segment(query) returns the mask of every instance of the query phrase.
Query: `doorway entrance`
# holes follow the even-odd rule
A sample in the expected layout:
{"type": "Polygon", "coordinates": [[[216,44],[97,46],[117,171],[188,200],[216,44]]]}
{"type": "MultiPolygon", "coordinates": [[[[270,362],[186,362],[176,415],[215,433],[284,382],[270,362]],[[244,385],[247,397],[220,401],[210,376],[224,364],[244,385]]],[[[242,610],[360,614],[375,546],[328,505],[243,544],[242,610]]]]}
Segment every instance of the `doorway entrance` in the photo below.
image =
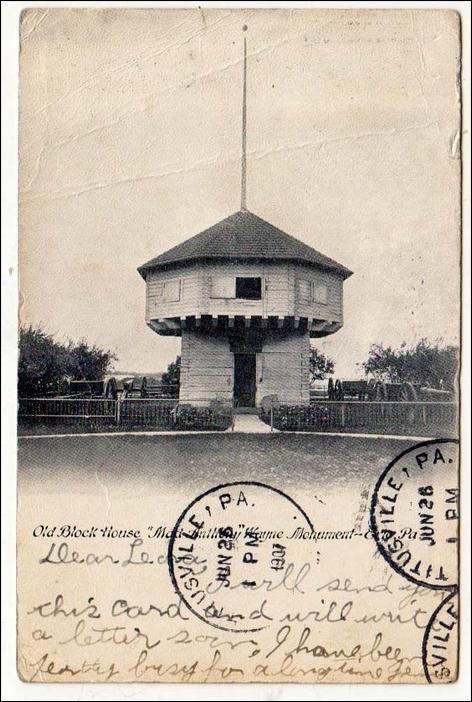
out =
{"type": "Polygon", "coordinates": [[[234,376],[233,403],[235,408],[254,408],[256,397],[256,354],[249,352],[245,353],[234,353],[234,376]]]}

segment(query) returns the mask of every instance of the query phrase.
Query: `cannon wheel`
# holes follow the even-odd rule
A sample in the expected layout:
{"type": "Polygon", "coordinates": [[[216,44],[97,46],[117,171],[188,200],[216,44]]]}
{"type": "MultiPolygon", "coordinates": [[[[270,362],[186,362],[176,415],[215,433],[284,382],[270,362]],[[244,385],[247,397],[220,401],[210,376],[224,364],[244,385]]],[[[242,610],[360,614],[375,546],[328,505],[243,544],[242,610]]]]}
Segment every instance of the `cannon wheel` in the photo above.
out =
{"type": "Polygon", "coordinates": [[[387,385],[383,382],[379,381],[376,383],[375,390],[375,399],[378,401],[387,401],[388,399],[388,394],[387,385]]]}
{"type": "Polygon", "coordinates": [[[361,401],[365,401],[369,399],[369,387],[367,382],[363,381],[360,382],[360,383],[358,395],[358,400],[361,401]]]}
{"type": "Polygon", "coordinates": [[[372,401],[376,399],[376,385],[377,385],[376,381],[372,378],[368,380],[366,394],[368,400],[372,401]]]}
{"type": "Polygon", "coordinates": [[[112,377],[108,379],[108,380],[105,387],[105,392],[104,394],[106,399],[111,399],[116,400],[117,398],[117,387],[116,378],[112,377]]]}
{"type": "Polygon", "coordinates": [[[400,395],[401,401],[417,401],[417,393],[412,383],[410,382],[406,382],[402,384],[400,391],[400,395]]]}
{"type": "Polygon", "coordinates": [[[334,400],[335,398],[335,387],[334,382],[332,378],[329,378],[328,383],[328,399],[330,400],[334,400]]]}
{"type": "Polygon", "coordinates": [[[148,385],[147,378],[143,376],[140,392],[140,397],[145,399],[148,395],[148,385]]]}

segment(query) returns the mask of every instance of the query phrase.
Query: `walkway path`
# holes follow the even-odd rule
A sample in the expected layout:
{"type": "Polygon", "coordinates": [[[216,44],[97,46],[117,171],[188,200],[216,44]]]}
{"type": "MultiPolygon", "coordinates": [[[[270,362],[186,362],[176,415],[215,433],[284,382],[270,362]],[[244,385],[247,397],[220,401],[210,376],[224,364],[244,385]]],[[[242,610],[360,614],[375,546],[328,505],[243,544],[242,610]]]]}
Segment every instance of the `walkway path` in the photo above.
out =
{"type": "MultiPolygon", "coordinates": [[[[271,433],[271,428],[256,415],[254,414],[234,414],[234,428],[227,431],[243,433],[271,433]]],[[[278,431],[274,429],[273,432],[278,431]]]]}

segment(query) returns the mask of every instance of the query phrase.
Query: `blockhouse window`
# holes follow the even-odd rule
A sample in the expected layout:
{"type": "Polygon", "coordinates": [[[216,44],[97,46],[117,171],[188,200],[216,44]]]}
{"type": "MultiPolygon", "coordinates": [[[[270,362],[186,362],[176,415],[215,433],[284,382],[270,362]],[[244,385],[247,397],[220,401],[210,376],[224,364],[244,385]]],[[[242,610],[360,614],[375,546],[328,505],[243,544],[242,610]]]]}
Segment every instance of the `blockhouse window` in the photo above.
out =
{"type": "Polygon", "coordinates": [[[313,283],[313,302],[320,304],[328,304],[328,289],[326,285],[320,285],[313,283]]]}
{"type": "Polygon", "coordinates": [[[163,297],[164,301],[171,302],[180,301],[181,283],[180,279],[174,279],[165,282],[164,285],[163,297]]]}
{"type": "Polygon", "coordinates": [[[216,276],[211,278],[210,296],[211,298],[226,299],[235,299],[235,281],[234,277],[224,276],[216,276]]]}
{"type": "Polygon", "coordinates": [[[260,277],[236,277],[236,298],[252,300],[260,300],[262,292],[262,282],[260,277]]]}
{"type": "Polygon", "coordinates": [[[311,285],[309,280],[298,279],[297,284],[297,295],[299,303],[310,303],[311,299],[311,285]]]}

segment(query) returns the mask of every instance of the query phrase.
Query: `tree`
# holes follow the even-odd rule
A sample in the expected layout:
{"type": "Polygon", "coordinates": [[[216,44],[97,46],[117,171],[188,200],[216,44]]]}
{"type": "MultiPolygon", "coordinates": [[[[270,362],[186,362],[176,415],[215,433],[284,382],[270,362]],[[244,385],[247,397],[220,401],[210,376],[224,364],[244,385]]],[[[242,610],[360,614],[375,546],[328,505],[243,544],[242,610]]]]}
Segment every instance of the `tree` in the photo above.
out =
{"type": "Polygon", "coordinates": [[[20,328],[19,341],[18,384],[18,393],[20,397],[40,396],[45,395],[57,388],[58,382],[62,375],[59,347],[51,336],[47,334],[39,328],[30,327],[26,328],[20,328]]]}
{"type": "Polygon", "coordinates": [[[459,353],[458,348],[452,345],[444,345],[440,339],[432,343],[423,337],[415,346],[407,347],[406,342],[402,343],[399,349],[395,349],[389,346],[385,347],[381,344],[375,344],[371,345],[368,358],[362,365],[365,373],[377,379],[392,382],[413,382],[424,386],[452,391],[454,389],[459,367],[459,353]]]}
{"type": "Polygon", "coordinates": [[[326,376],[334,374],[334,362],[329,358],[315,348],[310,346],[309,368],[311,381],[325,379],[326,376]]]}
{"type": "Polygon", "coordinates": [[[42,396],[60,392],[63,388],[66,379],[73,380],[102,380],[111,367],[116,357],[111,351],[102,349],[96,346],[90,346],[83,340],[76,344],[69,340],[64,344],[57,342],[54,338],[39,327],[21,327],[19,335],[18,392],[20,397],[29,397],[42,396]]]}
{"type": "Polygon", "coordinates": [[[64,370],[66,375],[75,380],[85,379],[102,380],[110,369],[116,357],[110,350],[106,351],[96,346],[89,346],[83,339],[76,344],[69,340],[64,349],[64,370]]]}
{"type": "Polygon", "coordinates": [[[169,386],[169,393],[177,397],[179,393],[180,383],[181,355],[178,355],[175,361],[170,363],[167,368],[167,371],[162,374],[161,383],[164,386],[169,386]]]}

